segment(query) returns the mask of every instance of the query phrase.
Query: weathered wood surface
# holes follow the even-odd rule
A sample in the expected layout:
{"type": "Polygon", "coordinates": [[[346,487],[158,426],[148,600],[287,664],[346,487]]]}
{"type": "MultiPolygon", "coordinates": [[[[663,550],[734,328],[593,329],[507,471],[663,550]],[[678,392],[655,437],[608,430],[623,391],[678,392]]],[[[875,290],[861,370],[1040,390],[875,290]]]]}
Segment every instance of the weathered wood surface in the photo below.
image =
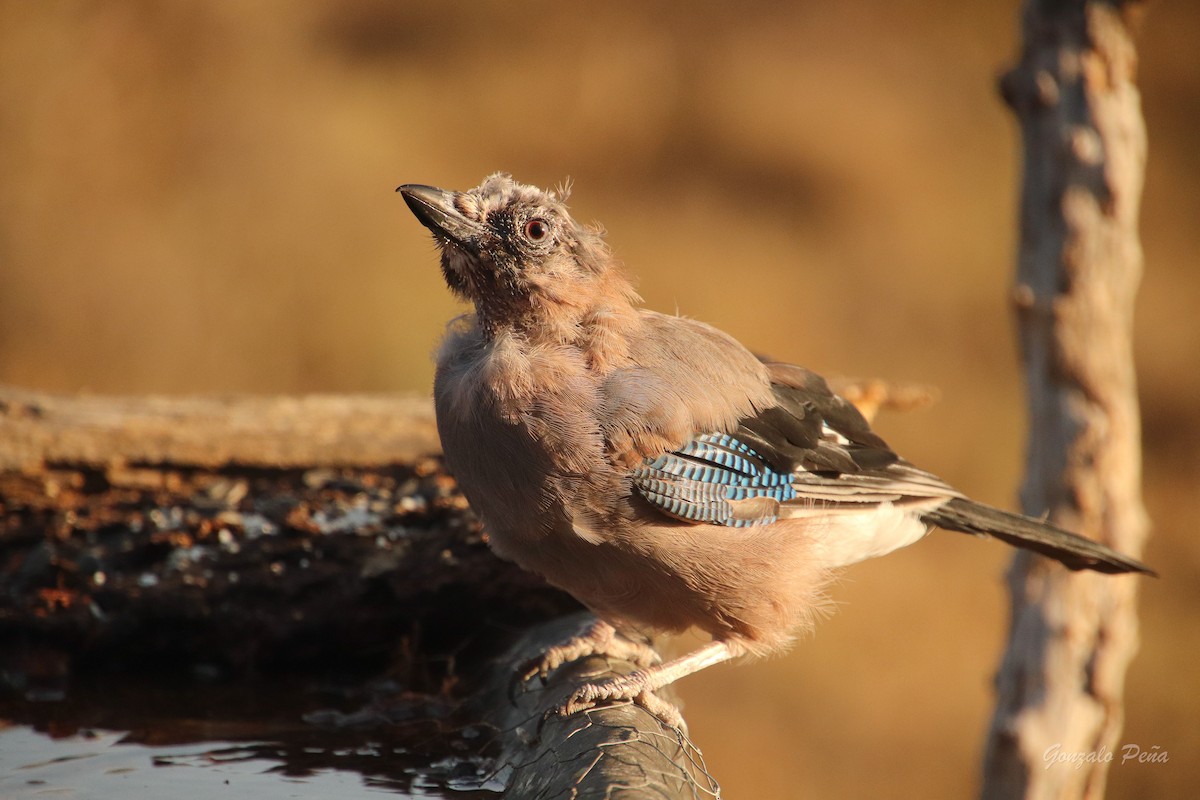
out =
{"type": "Polygon", "coordinates": [[[201,397],[56,395],[0,386],[0,469],[38,468],[43,462],[98,466],[122,462],[207,467],[235,464],[276,467],[369,466],[411,462],[421,456],[440,452],[430,400],[416,395],[337,395],[201,397]]]}
{"type": "MultiPolygon", "coordinates": [[[[514,800],[539,800],[547,798],[668,800],[719,796],[719,786],[708,772],[701,754],[684,731],[667,725],[632,702],[602,707],[563,719],[555,710],[578,685],[600,676],[629,673],[635,664],[594,656],[566,665],[550,674],[544,683],[536,678],[522,684],[514,681],[511,665],[533,657],[581,629],[591,617],[587,612],[555,621],[528,631],[495,665],[489,687],[476,698],[488,701],[482,713],[500,734],[501,751],[496,760],[508,787],[505,796],[514,800]]],[[[659,695],[670,700],[670,693],[659,695]]]]}
{"type": "MultiPolygon", "coordinates": [[[[1030,421],[1026,478],[1021,493],[1025,513],[1036,516],[1047,512],[1053,521],[1136,557],[1143,551],[1148,526],[1141,499],[1140,425],[1132,351],[1133,307],[1143,265],[1137,225],[1147,146],[1137,87],[1133,28],[1144,3],[1089,0],[1029,0],[1024,5],[1020,61],[1001,81],[1001,91],[1020,122],[1024,154],[1019,256],[1014,298],[1028,390],[1030,421]]],[[[1108,765],[1102,758],[1081,764],[1047,764],[1053,747],[1063,754],[1098,754],[1116,749],[1123,720],[1123,679],[1137,646],[1136,577],[1071,573],[1042,559],[1018,554],[1009,573],[1013,612],[1010,639],[997,681],[998,698],[984,762],[984,798],[1098,798],[1103,796],[1108,765]]]]}

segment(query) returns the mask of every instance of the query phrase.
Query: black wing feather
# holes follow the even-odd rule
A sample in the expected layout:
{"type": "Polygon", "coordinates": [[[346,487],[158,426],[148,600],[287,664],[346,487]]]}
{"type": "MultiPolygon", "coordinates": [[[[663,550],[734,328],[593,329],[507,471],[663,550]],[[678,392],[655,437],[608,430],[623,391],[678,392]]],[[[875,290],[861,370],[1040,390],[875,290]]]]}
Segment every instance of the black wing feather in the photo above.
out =
{"type": "Polygon", "coordinates": [[[791,472],[801,469],[817,473],[850,473],[882,471],[901,460],[883,439],[872,431],[867,421],[853,404],[832,392],[823,378],[804,368],[787,365],[788,384],[776,383],[773,388],[778,405],[742,420],[733,435],[749,444],[776,470],[791,472]]]}

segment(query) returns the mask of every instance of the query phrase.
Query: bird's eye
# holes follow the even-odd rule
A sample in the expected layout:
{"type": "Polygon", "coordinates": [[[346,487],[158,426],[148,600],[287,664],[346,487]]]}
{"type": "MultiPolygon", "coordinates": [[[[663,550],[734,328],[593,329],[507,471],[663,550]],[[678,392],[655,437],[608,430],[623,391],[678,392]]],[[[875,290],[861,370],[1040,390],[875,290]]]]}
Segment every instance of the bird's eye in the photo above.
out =
{"type": "Polygon", "coordinates": [[[539,242],[545,239],[549,235],[550,227],[546,221],[540,218],[535,218],[526,222],[524,229],[524,234],[527,239],[533,242],[539,242]]]}

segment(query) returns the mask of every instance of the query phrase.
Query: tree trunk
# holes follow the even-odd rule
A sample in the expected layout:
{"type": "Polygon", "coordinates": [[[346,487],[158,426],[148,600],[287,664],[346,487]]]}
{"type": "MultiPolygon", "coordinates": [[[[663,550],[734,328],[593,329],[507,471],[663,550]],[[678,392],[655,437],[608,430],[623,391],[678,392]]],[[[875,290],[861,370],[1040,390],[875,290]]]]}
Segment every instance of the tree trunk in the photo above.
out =
{"type": "MultiPolygon", "coordinates": [[[[1148,527],[1140,495],[1140,430],[1132,352],[1132,312],[1142,267],[1137,221],[1145,159],[1145,132],[1135,80],[1136,56],[1132,35],[1140,2],[1081,0],[1027,0],[1023,14],[1023,47],[1019,63],[1001,79],[1001,92],[1020,122],[1024,152],[1018,267],[1013,297],[1026,376],[1030,418],[1026,478],[1021,492],[1024,509],[1137,557],[1142,550],[1148,527]]],[[[1009,643],[997,680],[997,705],[987,745],[982,796],[986,798],[1097,798],[1103,796],[1109,755],[1116,749],[1123,720],[1123,678],[1137,645],[1136,577],[1074,573],[1023,552],[1016,557],[1008,574],[1013,607],[1009,643]]]]}

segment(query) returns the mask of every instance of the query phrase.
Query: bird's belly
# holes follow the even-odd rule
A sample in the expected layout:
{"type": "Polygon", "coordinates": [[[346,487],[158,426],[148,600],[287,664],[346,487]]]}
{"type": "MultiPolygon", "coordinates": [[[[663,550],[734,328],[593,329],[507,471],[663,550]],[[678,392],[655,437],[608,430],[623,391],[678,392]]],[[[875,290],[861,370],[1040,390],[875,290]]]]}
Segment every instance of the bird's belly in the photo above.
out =
{"type": "Polygon", "coordinates": [[[646,525],[632,520],[605,530],[605,541],[590,545],[587,539],[562,533],[542,553],[556,555],[529,566],[610,621],[662,631],[678,632],[695,627],[718,639],[738,643],[748,652],[761,654],[780,648],[827,610],[824,590],[832,574],[811,551],[813,543],[798,525],[788,524],[739,529],[659,520],[646,525]]]}

